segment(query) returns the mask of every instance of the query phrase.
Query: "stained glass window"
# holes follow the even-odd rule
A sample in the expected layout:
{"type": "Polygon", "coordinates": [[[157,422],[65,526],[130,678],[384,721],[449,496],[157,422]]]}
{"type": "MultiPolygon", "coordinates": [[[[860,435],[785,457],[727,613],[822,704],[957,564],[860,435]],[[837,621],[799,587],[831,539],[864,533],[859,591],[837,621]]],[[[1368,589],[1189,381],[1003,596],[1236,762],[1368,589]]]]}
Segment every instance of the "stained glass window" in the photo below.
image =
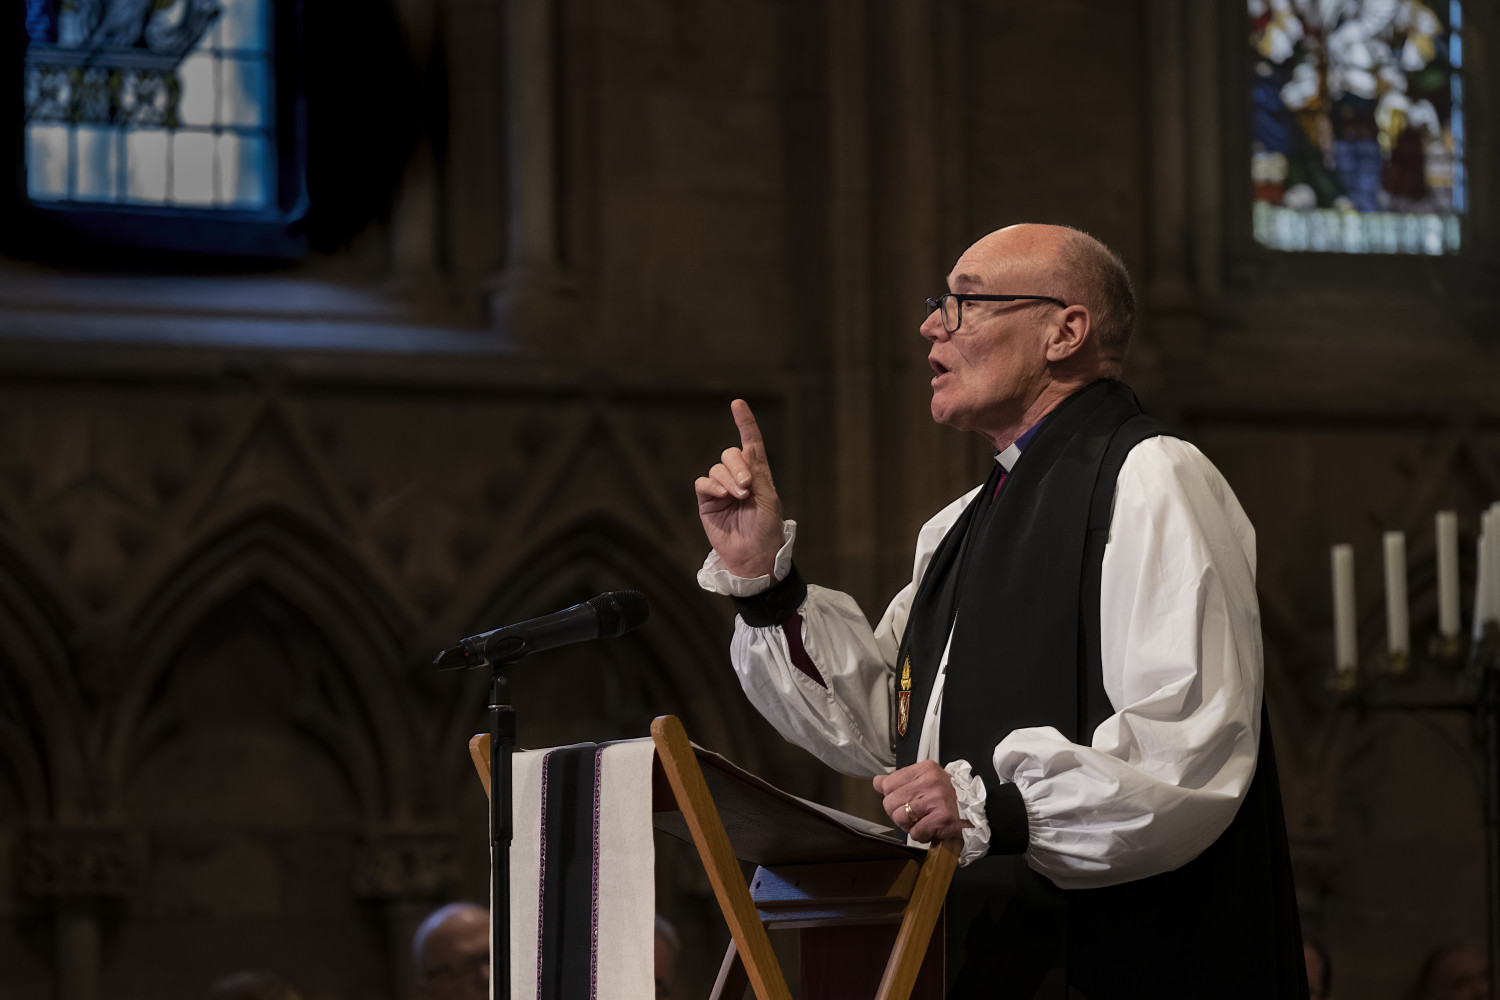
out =
{"type": "Polygon", "coordinates": [[[271,0],[25,0],[28,43],[24,72],[27,192],[34,203],[257,211],[273,206],[276,200],[272,61],[271,0]]]}
{"type": "Polygon", "coordinates": [[[1276,250],[1425,254],[1457,253],[1466,201],[1462,67],[1462,12],[1459,0],[1248,0],[1252,57],[1252,127],[1253,231],[1258,242],[1276,250]]]}

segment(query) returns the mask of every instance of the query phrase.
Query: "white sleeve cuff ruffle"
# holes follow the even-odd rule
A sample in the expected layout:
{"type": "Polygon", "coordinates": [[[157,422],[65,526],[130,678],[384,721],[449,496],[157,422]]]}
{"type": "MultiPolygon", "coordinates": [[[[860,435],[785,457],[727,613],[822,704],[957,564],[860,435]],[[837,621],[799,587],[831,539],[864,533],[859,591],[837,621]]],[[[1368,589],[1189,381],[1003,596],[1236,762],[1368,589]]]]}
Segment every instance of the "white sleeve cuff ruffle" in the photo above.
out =
{"type": "Polygon", "coordinates": [[[955,760],[946,765],[945,770],[951,777],[957,798],[958,809],[961,819],[972,825],[963,830],[963,841],[959,864],[966,865],[985,856],[988,852],[991,833],[985,809],[986,790],[981,779],[973,774],[969,762],[962,760],[955,760]]]}
{"type": "Polygon", "coordinates": [[[772,574],[751,578],[736,576],[723,567],[718,553],[712,549],[697,574],[697,582],[703,589],[720,595],[745,598],[759,594],[785,578],[790,571],[793,547],[796,533],[796,521],[785,520],[783,526],[783,542],[777,553],[772,574]]]}

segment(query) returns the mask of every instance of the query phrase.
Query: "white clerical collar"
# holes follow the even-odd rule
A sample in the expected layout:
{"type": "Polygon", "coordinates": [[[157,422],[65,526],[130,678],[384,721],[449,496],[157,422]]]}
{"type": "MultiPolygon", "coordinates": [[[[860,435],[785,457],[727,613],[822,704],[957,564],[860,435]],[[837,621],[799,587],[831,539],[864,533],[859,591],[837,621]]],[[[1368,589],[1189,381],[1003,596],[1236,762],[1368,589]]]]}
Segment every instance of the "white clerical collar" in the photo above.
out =
{"type": "Polygon", "coordinates": [[[1030,427],[1005,449],[996,453],[995,459],[1008,475],[1021,456],[1023,448],[1027,447],[1046,419],[1045,415],[1030,427]]]}

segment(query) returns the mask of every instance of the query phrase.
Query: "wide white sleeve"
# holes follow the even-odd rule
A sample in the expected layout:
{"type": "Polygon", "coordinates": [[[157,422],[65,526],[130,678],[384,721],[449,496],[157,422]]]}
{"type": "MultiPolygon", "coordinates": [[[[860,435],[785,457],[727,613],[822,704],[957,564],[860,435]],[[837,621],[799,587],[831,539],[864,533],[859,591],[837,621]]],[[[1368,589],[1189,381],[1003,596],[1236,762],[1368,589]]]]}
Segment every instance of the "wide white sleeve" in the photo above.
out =
{"type": "Polygon", "coordinates": [[[1256,764],[1262,690],[1262,652],[1255,584],[1254,531],[1223,477],[1196,448],[1178,438],[1147,439],[1133,449],[1120,470],[1103,567],[1101,606],[1102,681],[1115,712],[1096,729],[1087,748],[1070,742],[1052,727],[1015,730],[998,744],[992,761],[1001,780],[1014,782],[1021,792],[1029,823],[1028,863],[1062,888],[1098,888],[1179,868],[1213,843],[1231,822],[1249,786],[1256,764]]]}
{"type": "MultiPolygon", "coordinates": [[[[873,629],[852,596],[810,584],[799,612],[801,625],[798,637],[806,658],[794,656],[783,626],[751,627],[737,616],[730,657],[747,697],[759,712],[787,739],[842,773],[864,776],[887,772],[894,763],[891,710],[897,655],[915,588],[939,542],[973,495],[972,491],[936,515],[919,532],[912,579],[891,602],[873,629]]],[[[770,577],[751,582],[733,576],[720,566],[717,554],[711,551],[697,577],[701,587],[717,593],[746,597],[772,586],[770,577]]],[[[796,524],[789,522],[773,576],[780,581],[789,571],[796,524]]]]}

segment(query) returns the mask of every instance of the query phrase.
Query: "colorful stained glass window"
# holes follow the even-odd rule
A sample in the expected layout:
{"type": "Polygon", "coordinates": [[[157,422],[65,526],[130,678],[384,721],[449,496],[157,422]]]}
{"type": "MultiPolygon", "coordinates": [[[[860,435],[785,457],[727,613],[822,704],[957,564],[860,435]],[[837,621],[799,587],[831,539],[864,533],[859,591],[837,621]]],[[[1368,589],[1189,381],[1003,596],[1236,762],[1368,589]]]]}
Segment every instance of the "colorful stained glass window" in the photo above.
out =
{"type": "Polygon", "coordinates": [[[27,51],[24,71],[27,192],[33,202],[253,211],[273,206],[276,198],[270,0],[26,0],[27,51]]]}
{"type": "Polygon", "coordinates": [[[1251,85],[1253,115],[1251,170],[1254,188],[1253,229],[1258,242],[1276,250],[1424,254],[1457,253],[1466,201],[1462,67],[1462,9],[1456,0],[1248,0],[1253,74],[1251,85]]]}

